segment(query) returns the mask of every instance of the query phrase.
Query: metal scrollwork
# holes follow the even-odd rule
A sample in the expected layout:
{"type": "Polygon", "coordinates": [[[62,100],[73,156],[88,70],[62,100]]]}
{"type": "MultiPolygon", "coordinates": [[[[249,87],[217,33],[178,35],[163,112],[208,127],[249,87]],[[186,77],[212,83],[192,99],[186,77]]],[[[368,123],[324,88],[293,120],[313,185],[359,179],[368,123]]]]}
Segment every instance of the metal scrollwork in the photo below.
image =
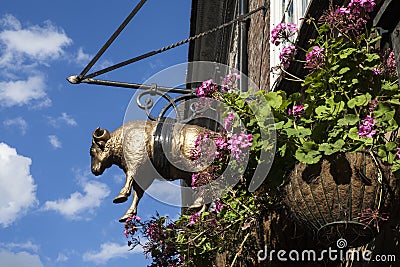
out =
{"type": "Polygon", "coordinates": [[[150,88],[146,89],[138,94],[136,100],[138,106],[146,112],[147,117],[151,120],[155,121],[165,117],[167,112],[172,108],[176,115],[176,120],[179,122],[184,122],[190,119],[188,118],[183,118],[182,113],[179,109],[179,105],[184,105],[184,102],[190,99],[197,98],[197,96],[192,92],[186,93],[174,98],[170,96],[167,91],[162,90],[158,90],[157,84],[151,84],[150,88]],[[164,99],[167,102],[159,112],[158,116],[155,116],[151,113],[156,103],[153,97],[157,97],[156,102],[160,101],[160,99],[164,99]],[[142,102],[144,98],[144,103],[142,102]]]}

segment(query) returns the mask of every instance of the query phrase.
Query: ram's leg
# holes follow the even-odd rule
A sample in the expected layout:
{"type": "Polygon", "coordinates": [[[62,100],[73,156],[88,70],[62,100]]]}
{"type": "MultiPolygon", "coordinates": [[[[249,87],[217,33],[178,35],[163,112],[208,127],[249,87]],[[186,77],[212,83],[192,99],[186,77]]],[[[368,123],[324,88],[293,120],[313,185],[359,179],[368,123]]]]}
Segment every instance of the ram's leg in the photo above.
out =
{"type": "Polygon", "coordinates": [[[119,222],[125,222],[126,220],[134,215],[136,215],[137,211],[137,207],[139,202],[143,195],[145,190],[143,189],[134,181],[133,184],[133,196],[132,203],[130,207],[126,212],[119,220],[119,222]]]}
{"type": "Polygon", "coordinates": [[[131,189],[133,185],[134,179],[136,172],[137,171],[127,171],[126,174],[126,181],[124,186],[120,191],[118,195],[114,198],[113,203],[122,203],[128,200],[128,196],[129,197],[131,193],[131,189]]]}

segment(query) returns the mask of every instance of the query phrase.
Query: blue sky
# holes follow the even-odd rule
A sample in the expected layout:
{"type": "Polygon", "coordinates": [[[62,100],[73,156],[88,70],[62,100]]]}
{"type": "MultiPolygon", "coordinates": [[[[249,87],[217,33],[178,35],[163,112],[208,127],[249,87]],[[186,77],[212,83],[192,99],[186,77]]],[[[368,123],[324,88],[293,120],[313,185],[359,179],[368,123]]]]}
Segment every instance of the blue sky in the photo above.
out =
{"type": "MultiPolygon", "coordinates": [[[[0,12],[0,262],[3,267],[80,266],[146,266],[146,260],[141,251],[128,251],[127,240],[123,234],[123,225],[118,222],[130,203],[115,205],[112,200],[124,183],[124,173],[114,166],[98,178],[90,174],[90,159],[89,152],[92,131],[99,126],[113,130],[122,124],[127,106],[135,92],[131,90],[89,85],[70,85],[65,77],[79,73],[106,40],[139,1],[120,0],[115,2],[101,0],[87,1],[14,0],[2,2],[0,12]]],[[[190,0],[155,1],[149,0],[118,39],[99,61],[97,69],[170,44],[189,37],[190,0]]],[[[141,83],[159,71],[170,66],[187,61],[187,44],[104,76],[100,78],[141,83]]],[[[139,205],[138,216],[148,218],[158,212],[176,217],[179,209],[160,203],[145,195],[139,205]]]]}

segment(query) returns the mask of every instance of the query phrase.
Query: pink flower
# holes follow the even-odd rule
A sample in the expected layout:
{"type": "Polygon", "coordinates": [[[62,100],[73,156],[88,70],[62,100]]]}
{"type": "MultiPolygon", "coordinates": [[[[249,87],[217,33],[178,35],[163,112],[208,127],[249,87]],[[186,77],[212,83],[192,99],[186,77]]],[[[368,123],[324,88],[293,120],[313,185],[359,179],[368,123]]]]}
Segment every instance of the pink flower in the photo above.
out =
{"type": "Polygon", "coordinates": [[[232,113],[227,114],[229,115],[224,119],[224,127],[227,132],[231,132],[232,130],[234,118],[234,113],[230,112],[232,113]]]}
{"type": "Polygon", "coordinates": [[[288,114],[291,115],[296,116],[294,117],[298,116],[302,115],[302,114],[304,111],[304,106],[300,105],[294,105],[293,108],[288,110],[288,114]]]}
{"type": "Polygon", "coordinates": [[[351,12],[349,8],[342,7],[338,9],[339,13],[342,14],[350,14],[351,12]]]}
{"type": "Polygon", "coordinates": [[[223,152],[227,147],[228,145],[226,137],[219,137],[215,138],[215,144],[217,148],[217,150],[215,152],[215,156],[216,158],[220,158],[223,153],[223,152]]]}
{"type": "Polygon", "coordinates": [[[239,159],[242,154],[242,150],[248,147],[252,146],[251,140],[252,142],[252,134],[247,134],[241,133],[239,134],[233,134],[228,141],[229,145],[228,148],[231,152],[233,158],[239,159]]]}
{"type": "Polygon", "coordinates": [[[388,70],[388,74],[392,76],[396,75],[397,71],[396,66],[396,61],[393,49],[389,54],[387,59],[386,62],[386,66],[388,70]]]}
{"type": "Polygon", "coordinates": [[[208,158],[213,157],[214,153],[215,155],[215,150],[216,150],[213,142],[210,138],[210,134],[206,133],[207,134],[200,134],[197,138],[195,142],[194,148],[190,151],[192,160],[196,160],[200,158],[201,157],[206,157],[208,158]]]}
{"type": "Polygon", "coordinates": [[[374,68],[372,71],[375,76],[378,76],[383,74],[383,70],[381,66],[377,66],[379,67],[374,68]]]}
{"type": "Polygon", "coordinates": [[[232,89],[236,88],[236,81],[240,79],[240,75],[236,73],[231,73],[233,74],[228,74],[223,80],[222,90],[227,91],[234,90],[232,89]]]}
{"type": "Polygon", "coordinates": [[[127,229],[124,229],[124,233],[127,239],[129,237],[129,233],[127,229]]]}
{"type": "Polygon", "coordinates": [[[133,215],[132,218],[133,219],[137,221],[140,221],[141,219],[139,216],[133,215]]]}
{"type": "Polygon", "coordinates": [[[359,123],[358,135],[361,137],[373,138],[376,133],[376,130],[373,130],[373,128],[376,124],[376,122],[374,118],[369,115],[363,120],[363,121],[360,125],[359,123]]]}
{"type": "Polygon", "coordinates": [[[291,65],[290,64],[296,53],[296,47],[292,45],[285,47],[281,50],[280,56],[279,54],[279,58],[281,62],[281,64],[285,67],[283,68],[287,68],[291,65]]]}
{"type": "Polygon", "coordinates": [[[196,89],[196,95],[199,97],[212,97],[213,93],[217,92],[218,89],[216,84],[214,83],[212,79],[209,80],[205,81],[204,81],[201,86],[196,89]]]}
{"type": "Polygon", "coordinates": [[[281,42],[282,40],[286,40],[286,41],[295,34],[298,30],[297,25],[292,23],[288,24],[281,22],[283,23],[279,23],[271,32],[271,43],[275,44],[277,47],[281,42]]]}
{"type": "Polygon", "coordinates": [[[318,46],[314,46],[312,50],[306,55],[306,62],[304,66],[304,68],[314,69],[318,69],[319,68],[323,65],[324,61],[324,53],[323,55],[324,50],[325,49],[318,46]]]}
{"type": "Polygon", "coordinates": [[[374,0],[351,0],[351,1],[348,6],[352,11],[354,13],[359,14],[364,11],[365,12],[371,12],[373,11],[376,4],[374,0]]]}
{"type": "Polygon", "coordinates": [[[191,226],[195,224],[197,224],[195,223],[199,220],[201,213],[199,212],[198,212],[194,213],[194,214],[190,216],[188,225],[191,226]]]}
{"type": "Polygon", "coordinates": [[[213,210],[217,213],[219,213],[222,209],[224,205],[220,202],[214,202],[213,206],[213,210]]]}
{"type": "Polygon", "coordinates": [[[200,172],[192,174],[191,181],[191,185],[192,189],[194,189],[198,187],[203,186],[209,183],[213,180],[213,176],[211,173],[204,171],[202,172],[200,172]]]}

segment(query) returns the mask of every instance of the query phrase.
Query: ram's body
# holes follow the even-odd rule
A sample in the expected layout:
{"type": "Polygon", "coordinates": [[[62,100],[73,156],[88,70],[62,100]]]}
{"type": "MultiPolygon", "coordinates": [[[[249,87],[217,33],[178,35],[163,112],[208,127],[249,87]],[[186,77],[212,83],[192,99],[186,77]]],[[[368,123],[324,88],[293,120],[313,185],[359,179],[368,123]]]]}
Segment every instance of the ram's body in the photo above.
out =
{"type": "Polygon", "coordinates": [[[116,165],[123,169],[126,175],[126,183],[118,195],[113,202],[120,203],[127,201],[133,187],[133,197],[132,204],[120,221],[124,221],[136,213],[138,203],[144,192],[157,176],[157,173],[151,163],[150,157],[157,157],[158,153],[169,154],[168,160],[178,167],[167,170],[162,174],[166,180],[187,179],[190,184],[190,177],[189,173],[202,170],[190,160],[190,154],[194,146],[198,135],[209,131],[204,128],[193,125],[186,125],[177,123],[172,126],[169,151],[154,151],[154,143],[158,122],[146,121],[132,121],[122,126],[111,133],[106,130],[98,128],[93,132],[92,146],[90,150],[91,160],[91,170],[94,175],[101,175],[106,168],[116,165]],[[184,172],[178,170],[184,170],[184,172]]]}

